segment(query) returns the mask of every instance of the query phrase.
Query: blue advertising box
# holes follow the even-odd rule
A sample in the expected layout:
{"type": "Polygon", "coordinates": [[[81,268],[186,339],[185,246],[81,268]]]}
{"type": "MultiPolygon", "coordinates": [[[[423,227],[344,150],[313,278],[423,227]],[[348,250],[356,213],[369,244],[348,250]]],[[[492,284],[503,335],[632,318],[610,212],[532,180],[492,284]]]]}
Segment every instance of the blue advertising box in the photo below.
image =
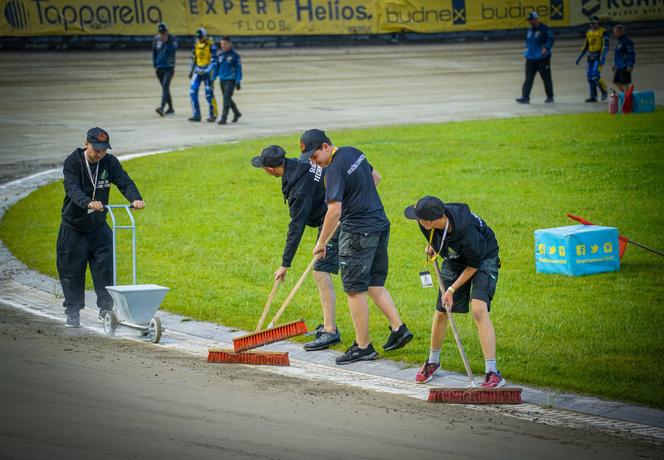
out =
{"type": "MultiPolygon", "coordinates": [[[[655,93],[652,91],[641,91],[639,92],[635,91],[632,93],[633,99],[632,113],[636,113],[655,112],[655,93]]],[[[619,111],[622,112],[622,107],[624,100],[624,94],[619,92],[619,111]]]]}
{"type": "Polygon", "coordinates": [[[620,267],[618,229],[614,227],[607,227],[591,225],[575,225],[569,226],[536,230],[534,234],[535,238],[535,250],[536,272],[540,273],[561,274],[571,276],[580,276],[604,272],[620,271],[620,267]]]}

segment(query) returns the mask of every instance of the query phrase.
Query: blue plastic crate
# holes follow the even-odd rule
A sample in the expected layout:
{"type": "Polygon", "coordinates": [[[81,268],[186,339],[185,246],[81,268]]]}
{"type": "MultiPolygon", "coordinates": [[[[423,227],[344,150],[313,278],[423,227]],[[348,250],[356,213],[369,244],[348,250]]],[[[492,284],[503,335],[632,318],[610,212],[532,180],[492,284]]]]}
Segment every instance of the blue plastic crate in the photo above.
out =
{"type": "Polygon", "coordinates": [[[535,230],[535,260],[537,273],[561,274],[571,276],[580,276],[605,272],[620,271],[620,266],[618,232],[618,228],[590,225],[576,225],[570,226],[535,230]]]}

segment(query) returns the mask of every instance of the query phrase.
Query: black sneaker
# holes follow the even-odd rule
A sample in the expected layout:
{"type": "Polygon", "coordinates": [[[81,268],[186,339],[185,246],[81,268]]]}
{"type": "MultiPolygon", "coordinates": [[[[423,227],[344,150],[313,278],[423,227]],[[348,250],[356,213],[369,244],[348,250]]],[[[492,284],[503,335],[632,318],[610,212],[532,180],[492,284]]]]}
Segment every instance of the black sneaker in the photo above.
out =
{"type": "Polygon", "coordinates": [[[552,97],[547,97],[544,102],[547,103],[554,103],[554,98],[552,97]]]}
{"type": "Polygon", "coordinates": [[[590,103],[594,103],[598,102],[596,98],[595,98],[592,97],[587,99],[583,102],[590,103]]]}
{"type": "Polygon", "coordinates": [[[232,121],[232,123],[236,123],[242,115],[240,112],[238,112],[234,114],[232,121]]]}
{"type": "Polygon", "coordinates": [[[395,350],[404,346],[413,339],[413,334],[409,330],[406,325],[402,323],[402,324],[396,332],[389,328],[390,334],[387,341],[383,347],[384,351],[388,351],[395,350]]]}
{"type": "Polygon", "coordinates": [[[607,99],[608,95],[609,94],[605,91],[603,92],[602,92],[601,96],[601,100],[604,101],[607,99]]]}
{"type": "Polygon", "coordinates": [[[108,312],[112,311],[112,309],[101,309],[99,310],[98,321],[100,323],[104,323],[105,317],[108,312]]]}
{"type": "Polygon", "coordinates": [[[516,99],[516,102],[522,104],[529,104],[529,99],[524,97],[521,97],[516,99]]]}
{"type": "Polygon", "coordinates": [[[189,118],[188,117],[188,121],[196,122],[200,122],[201,121],[201,117],[200,116],[196,117],[197,116],[193,116],[189,118]]]}
{"type": "Polygon", "coordinates": [[[303,348],[307,351],[314,351],[323,350],[328,348],[341,342],[340,334],[338,329],[333,333],[327,332],[323,330],[318,331],[314,340],[304,344],[303,348]]]}
{"type": "Polygon", "coordinates": [[[165,113],[167,115],[171,115],[175,114],[175,112],[173,108],[169,108],[165,113]]]}
{"type": "Polygon", "coordinates": [[[376,351],[371,343],[364,349],[359,348],[355,342],[354,342],[352,346],[347,350],[345,354],[335,359],[336,365],[343,365],[353,363],[359,361],[366,361],[375,360],[378,356],[376,351]]]}
{"type": "Polygon", "coordinates": [[[163,110],[164,109],[160,107],[155,109],[156,113],[163,117],[167,113],[163,110]]]}
{"type": "Polygon", "coordinates": [[[226,125],[227,124],[227,120],[225,118],[221,118],[218,123],[218,124],[222,125],[226,125]]]}
{"type": "Polygon", "coordinates": [[[216,117],[210,116],[206,119],[206,121],[211,123],[216,121],[216,117]]]}
{"type": "Polygon", "coordinates": [[[77,312],[71,312],[67,313],[67,315],[65,323],[65,327],[70,328],[80,328],[80,312],[76,311],[77,312]]]}

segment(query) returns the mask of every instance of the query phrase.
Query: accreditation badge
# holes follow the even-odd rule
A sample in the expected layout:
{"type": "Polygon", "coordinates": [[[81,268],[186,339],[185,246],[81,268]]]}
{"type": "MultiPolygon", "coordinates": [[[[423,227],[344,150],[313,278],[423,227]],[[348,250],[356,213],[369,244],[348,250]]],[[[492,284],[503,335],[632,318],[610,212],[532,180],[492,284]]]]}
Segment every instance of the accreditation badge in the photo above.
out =
{"type": "Polygon", "coordinates": [[[420,272],[420,279],[422,287],[423,288],[429,288],[433,286],[433,281],[431,275],[429,271],[424,271],[420,272]]]}

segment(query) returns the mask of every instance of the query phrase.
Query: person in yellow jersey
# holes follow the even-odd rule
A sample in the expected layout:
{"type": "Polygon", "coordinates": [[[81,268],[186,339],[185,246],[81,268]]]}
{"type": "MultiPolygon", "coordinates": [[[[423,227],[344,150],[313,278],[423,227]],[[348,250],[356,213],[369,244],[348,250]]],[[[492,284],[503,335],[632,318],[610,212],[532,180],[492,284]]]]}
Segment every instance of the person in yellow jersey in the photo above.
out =
{"type": "Polygon", "coordinates": [[[189,121],[201,121],[201,112],[198,97],[198,92],[202,82],[205,86],[205,94],[209,107],[209,115],[206,121],[213,122],[216,120],[218,113],[217,103],[214,94],[214,90],[213,83],[216,77],[217,71],[217,48],[212,38],[208,36],[206,30],[201,27],[196,31],[196,40],[194,44],[192,56],[192,64],[189,76],[191,80],[189,95],[191,99],[193,114],[189,121]]]}
{"type": "Polygon", "coordinates": [[[607,99],[607,85],[601,77],[602,66],[605,64],[606,56],[608,51],[609,39],[608,31],[601,26],[597,16],[593,16],[589,18],[590,28],[587,32],[585,42],[580,54],[575,63],[579,65],[583,57],[587,55],[587,79],[589,84],[590,96],[585,102],[590,103],[597,102],[597,87],[599,87],[601,94],[601,100],[607,99]]]}

